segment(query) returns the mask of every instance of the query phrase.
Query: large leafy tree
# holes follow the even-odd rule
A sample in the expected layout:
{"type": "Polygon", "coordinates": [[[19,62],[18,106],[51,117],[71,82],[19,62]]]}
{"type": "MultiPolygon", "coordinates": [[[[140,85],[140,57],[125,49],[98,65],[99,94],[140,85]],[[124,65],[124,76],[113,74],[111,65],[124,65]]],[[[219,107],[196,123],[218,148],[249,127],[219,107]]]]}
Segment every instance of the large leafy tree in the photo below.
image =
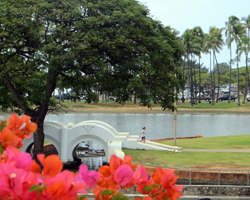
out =
{"type": "Polygon", "coordinates": [[[146,106],[149,101],[157,97],[163,108],[175,109],[173,105],[174,100],[174,87],[179,85],[178,79],[174,76],[179,74],[179,68],[181,61],[182,50],[176,36],[159,22],[149,17],[149,10],[144,6],[133,0],[74,0],[70,1],[54,0],[42,0],[38,1],[32,0],[2,0],[0,4],[0,73],[1,109],[5,110],[11,107],[30,116],[32,121],[37,123],[39,129],[34,133],[35,155],[43,151],[43,143],[44,139],[43,126],[44,120],[48,111],[58,109],[58,104],[51,96],[56,87],[72,87],[76,93],[98,86],[103,91],[121,91],[116,94],[126,94],[127,88],[134,83],[141,98],[147,100],[146,106]]]}

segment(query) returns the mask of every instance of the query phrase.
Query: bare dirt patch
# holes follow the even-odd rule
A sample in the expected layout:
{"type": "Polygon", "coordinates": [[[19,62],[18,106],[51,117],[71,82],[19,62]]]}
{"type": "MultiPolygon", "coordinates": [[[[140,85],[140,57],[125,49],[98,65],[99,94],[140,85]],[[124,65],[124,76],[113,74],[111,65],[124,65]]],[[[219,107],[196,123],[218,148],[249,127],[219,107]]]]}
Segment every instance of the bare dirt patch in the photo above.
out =
{"type": "Polygon", "coordinates": [[[230,148],[237,149],[245,149],[243,147],[237,146],[229,146],[230,148]]]}
{"type": "Polygon", "coordinates": [[[203,169],[216,170],[221,169],[219,170],[223,171],[223,169],[228,172],[229,172],[231,168],[232,170],[230,171],[234,171],[237,170],[237,172],[241,172],[245,170],[250,170],[250,167],[248,166],[240,166],[236,164],[230,164],[230,165],[222,163],[211,163],[213,164],[199,165],[191,166],[188,168],[193,169],[197,169],[201,170],[203,169]]]}

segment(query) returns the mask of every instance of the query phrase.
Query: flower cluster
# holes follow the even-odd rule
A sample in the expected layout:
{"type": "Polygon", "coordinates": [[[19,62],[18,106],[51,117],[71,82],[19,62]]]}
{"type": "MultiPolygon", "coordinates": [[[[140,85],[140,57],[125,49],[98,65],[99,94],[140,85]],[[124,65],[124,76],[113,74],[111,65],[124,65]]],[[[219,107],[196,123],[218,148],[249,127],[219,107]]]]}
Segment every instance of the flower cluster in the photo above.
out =
{"type": "MultiPolygon", "coordinates": [[[[176,186],[176,182],[178,178],[174,175],[174,171],[169,169],[165,170],[157,166],[156,172],[151,174],[150,178],[146,169],[143,165],[136,166],[131,164],[132,158],[131,156],[125,156],[123,160],[119,158],[114,155],[112,155],[109,166],[103,166],[99,168],[99,170],[101,177],[97,182],[96,186],[93,190],[96,199],[108,200],[112,197],[117,197],[114,199],[120,199],[118,198],[124,194],[119,192],[124,188],[128,188],[135,187],[137,191],[145,196],[143,199],[147,200],[154,199],[160,200],[161,199],[166,199],[171,200],[178,199],[179,196],[182,196],[181,191],[183,190],[183,186],[176,186]]],[[[138,196],[137,199],[141,199],[138,196]]]]}
{"type": "Polygon", "coordinates": [[[98,171],[89,171],[86,165],[81,165],[77,174],[67,170],[62,170],[63,164],[58,155],[51,155],[46,157],[42,154],[38,155],[37,159],[41,162],[43,169],[33,160],[30,154],[18,150],[22,145],[22,140],[29,137],[37,129],[37,124],[30,122],[30,117],[26,116],[19,117],[12,113],[7,126],[7,121],[0,121],[0,145],[1,149],[0,168],[0,199],[31,200],[39,199],[42,200],[67,200],[86,199],[78,194],[86,193],[91,189],[94,194],[96,199],[104,200],[115,199],[128,199],[124,193],[125,189],[135,187],[138,192],[145,196],[135,197],[137,200],[142,199],[148,200],[153,199],[165,199],[174,200],[181,196],[182,186],[176,186],[177,178],[171,169],[165,170],[159,167],[156,170],[149,178],[147,171],[144,166],[140,166],[132,165],[132,156],[126,156],[122,159],[113,155],[110,160],[109,166],[101,166],[98,171]]]}

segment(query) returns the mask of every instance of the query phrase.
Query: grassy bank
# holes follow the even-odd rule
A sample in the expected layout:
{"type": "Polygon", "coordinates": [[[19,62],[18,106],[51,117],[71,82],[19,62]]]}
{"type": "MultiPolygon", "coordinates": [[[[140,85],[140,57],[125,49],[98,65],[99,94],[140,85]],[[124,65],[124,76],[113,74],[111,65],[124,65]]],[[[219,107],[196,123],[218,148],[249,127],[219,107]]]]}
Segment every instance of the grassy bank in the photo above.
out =
{"type": "Polygon", "coordinates": [[[133,164],[149,166],[153,167],[160,166],[168,168],[174,168],[189,169],[193,168],[204,169],[229,169],[227,168],[236,169],[250,169],[250,163],[249,154],[245,153],[225,153],[203,152],[184,152],[172,153],[164,151],[139,150],[138,150],[123,149],[124,153],[133,157],[133,164]]]}
{"type": "MultiPolygon", "coordinates": [[[[235,169],[242,168],[246,169],[250,169],[250,164],[249,153],[226,153],[204,152],[182,152],[174,153],[163,151],[154,151],[138,150],[124,149],[125,154],[133,156],[133,163],[137,164],[141,164],[154,167],[159,165],[164,167],[185,168],[199,168],[204,169],[209,168],[209,169],[213,168],[226,169],[230,168],[235,169]]],[[[250,135],[240,135],[238,136],[210,137],[201,138],[185,139],[177,139],[177,145],[185,149],[250,149],[250,135]]],[[[174,145],[174,140],[164,140],[159,142],[161,143],[170,145],[174,145]]]]}
{"type": "MultiPolygon", "coordinates": [[[[222,110],[220,109],[227,110],[238,110],[240,111],[245,110],[249,110],[250,112],[250,103],[248,102],[244,104],[241,101],[241,105],[239,107],[237,102],[233,102],[229,103],[227,101],[215,103],[213,106],[204,100],[200,102],[202,103],[197,103],[197,105],[194,104],[192,107],[188,99],[186,102],[182,103],[178,102],[177,105],[177,109],[188,109],[192,110],[201,109],[207,110],[212,109],[222,110]]],[[[137,104],[132,103],[134,102],[126,102],[122,104],[115,102],[103,102],[99,101],[98,103],[92,103],[88,104],[83,102],[85,101],[77,102],[68,101],[66,100],[63,104],[68,108],[66,109],[75,108],[73,107],[82,108],[99,108],[97,107],[104,108],[112,108],[137,107],[141,107],[139,103],[137,104]]],[[[152,104],[152,109],[161,109],[160,105],[156,104],[152,104]]]]}
{"type": "MultiPolygon", "coordinates": [[[[179,146],[183,148],[184,149],[250,149],[250,135],[235,135],[234,136],[230,136],[210,137],[206,137],[187,139],[177,139],[176,144],[177,142],[177,146],[179,146]]],[[[164,140],[158,142],[161,143],[169,145],[174,145],[174,140],[164,140]]]]}

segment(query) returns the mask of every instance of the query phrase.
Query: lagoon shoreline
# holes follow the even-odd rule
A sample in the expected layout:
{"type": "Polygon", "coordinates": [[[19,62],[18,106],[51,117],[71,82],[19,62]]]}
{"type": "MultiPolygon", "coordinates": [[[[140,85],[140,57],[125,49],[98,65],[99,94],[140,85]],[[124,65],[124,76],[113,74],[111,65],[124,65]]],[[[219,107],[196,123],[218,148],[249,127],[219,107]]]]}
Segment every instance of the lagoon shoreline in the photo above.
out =
{"type": "MultiPolygon", "coordinates": [[[[71,107],[66,109],[67,114],[68,113],[135,113],[154,114],[173,114],[175,113],[170,110],[166,110],[164,111],[159,107],[150,108],[138,106],[123,106],[125,107],[119,106],[121,107],[90,107],[92,108],[86,107],[71,107]]],[[[243,108],[233,109],[190,109],[178,108],[176,112],[177,116],[179,114],[243,114],[250,115],[250,109],[243,108]]],[[[64,111],[63,111],[59,113],[64,113],[64,111]]]]}

